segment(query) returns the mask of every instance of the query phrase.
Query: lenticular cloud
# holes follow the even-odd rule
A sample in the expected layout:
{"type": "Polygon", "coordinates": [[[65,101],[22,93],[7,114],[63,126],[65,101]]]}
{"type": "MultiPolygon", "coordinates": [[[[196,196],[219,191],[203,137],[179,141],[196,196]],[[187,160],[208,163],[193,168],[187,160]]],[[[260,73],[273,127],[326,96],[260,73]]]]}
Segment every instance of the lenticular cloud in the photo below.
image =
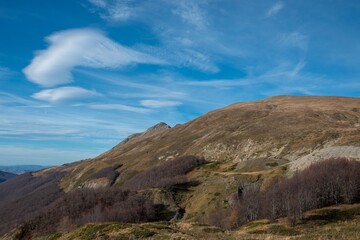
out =
{"type": "Polygon", "coordinates": [[[73,99],[78,99],[90,97],[99,95],[96,91],[92,91],[78,87],[59,87],[61,88],[49,89],[43,90],[31,96],[36,99],[45,101],[54,102],[54,103],[73,99]]]}
{"type": "Polygon", "coordinates": [[[79,66],[97,68],[120,68],[130,64],[142,63],[155,64],[163,64],[163,61],[143,53],[130,49],[119,44],[106,37],[101,31],[90,29],[75,29],[58,32],[45,39],[49,44],[48,49],[37,52],[35,57],[30,64],[23,70],[28,80],[45,87],[50,87],[71,82],[73,81],[71,73],[72,68],[79,66]]]}

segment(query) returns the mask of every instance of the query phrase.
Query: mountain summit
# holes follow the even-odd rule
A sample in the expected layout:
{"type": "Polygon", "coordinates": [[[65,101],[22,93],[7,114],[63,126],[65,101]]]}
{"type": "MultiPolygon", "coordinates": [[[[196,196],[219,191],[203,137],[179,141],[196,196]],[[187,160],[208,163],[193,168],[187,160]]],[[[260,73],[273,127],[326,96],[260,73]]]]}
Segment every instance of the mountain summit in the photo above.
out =
{"type": "Polygon", "coordinates": [[[54,168],[54,171],[60,170],[68,173],[62,182],[62,187],[67,190],[77,187],[87,181],[86,177],[89,171],[98,170],[119,163],[125,165],[120,171],[120,177],[114,182],[119,185],[135,171],[142,171],[152,166],[176,157],[186,155],[192,155],[203,156],[209,161],[232,164],[236,165],[237,169],[254,167],[268,161],[283,163],[289,163],[290,168],[301,168],[297,161],[303,162],[311,156],[316,155],[315,160],[324,157],[344,157],[359,158],[360,140],[360,98],[279,96],[253,102],[236,103],[224,108],[212,111],[187,123],[171,128],[164,123],[160,123],[150,128],[145,132],[132,135],[111,150],[91,160],[69,166],[54,168]]]}

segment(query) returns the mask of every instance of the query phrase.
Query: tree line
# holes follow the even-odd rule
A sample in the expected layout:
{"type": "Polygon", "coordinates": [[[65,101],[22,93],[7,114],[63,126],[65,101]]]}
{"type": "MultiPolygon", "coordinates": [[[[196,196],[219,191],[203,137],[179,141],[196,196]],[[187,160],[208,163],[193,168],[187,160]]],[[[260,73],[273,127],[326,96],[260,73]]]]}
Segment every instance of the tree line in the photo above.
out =
{"type": "Polygon", "coordinates": [[[286,216],[290,226],[295,226],[297,222],[303,218],[306,211],[338,204],[348,204],[360,202],[360,162],[343,158],[338,159],[330,159],[318,162],[314,164],[302,171],[295,172],[292,177],[280,176],[274,177],[268,182],[266,186],[262,186],[259,182],[249,184],[245,186],[240,186],[238,192],[232,196],[233,203],[230,208],[216,211],[210,218],[210,223],[217,226],[228,229],[237,227],[247,222],[263,218],[271,220],[286,216]]]}

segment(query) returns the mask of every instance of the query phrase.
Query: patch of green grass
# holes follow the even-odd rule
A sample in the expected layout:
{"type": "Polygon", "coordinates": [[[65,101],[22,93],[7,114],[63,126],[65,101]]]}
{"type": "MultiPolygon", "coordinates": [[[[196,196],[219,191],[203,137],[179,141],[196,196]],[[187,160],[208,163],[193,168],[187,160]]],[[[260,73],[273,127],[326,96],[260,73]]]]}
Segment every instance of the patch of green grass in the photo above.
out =
{"type": "Polygon", "coordinates": [[[270,223],[263,221],[253,221],[255,222],[250,222],[244,225],[243,227],[251,229],[252,228],[254,228],[260,226],[267,225],[270,223]]]}
{"type": "Polygon", "coordinates": [[[237,166],[237,164],[233,164],[233,165],[226,169],[225,171],[227,172],[231,172],[235,170],[236,170],[237,166]]]}
{"type": "Polygon", "coordinates": [[[206,227],[202,229],[203,232],[210,233],[218,233],[223,232],[223,230],[218,228],[212,227],[206,227]]]}
{"type": "Polygon", "coordinates": [[[269,228],[267,230],[268,233],[277,235],[288,236],[292,236],[299,235],[300,233],[299,231],[294,228],[291,228],[280,225],[271,225],[273,226],[269,226],[269,228]]]}
{"type": "Polygon", "coordinates": [[[266,166],[271,167],[276,167],[280,165],[276,162],[269,162],[271,163],[266,163],[266,166]]]}
{"type": "Polygon", "coordinates": [[[152,231],[148,229],[144,228],[134,228],[131,232],[130,236],[134,236],[135,238],[140,239],[148,238],[155,235],[155,232],[152,231]]]}
{"type": "Polygon", "coordinates": [[[310,221],[315,221],[319,223],[324,224],[334,222],[349,220],[353,219],[357,216],[360,216],[360,207],[357,207],[353,208],[348,208],[350,209],[344,208],[326,208],[314,211],[305,218],[303,220],[304,224],[310,221]]]}
{"type": "Polygon", "coordinates": [[[43,239],[44,240],[55,240],[60,238],[62,234],[58,233],[54,234],[52,234],[43,239]]]}
{"type": "MultiPolygon", "coordinates": [[[[272,225],[268,227],[263,229],[256,229],[248,232],[251,234],[267,234],[285,236],[294,236],[299,235],[302,233],[297,230],[293,228],[286,227],[281,225],[272,225]]],[[[254,227],[255,229],[255,226],[254,227]]]]}
{"type": "Polygon", "coordinates": [[[213,163],[206,164],[204,167],[204,168],[212,171],[217,170],[219,169],[221,164],[218,162],[211,162],[213,163]]]}
{"type": "MultiPolygon", "coordinates": [[[[89,224],[82,227],[69,234],[71,235],[62,236],[66,239],[74,239],[91,240],[95,239],[104,240],[110,239],[110,238],[107,234],[111,232],[118,231],[127,228],[131,226],[130,224],[114,223],[106,223],[102,224],[89,224]]],[[[128,239],[129,235],[127,235],[119,234],[115,239],[117,240],[128,239]]]]}

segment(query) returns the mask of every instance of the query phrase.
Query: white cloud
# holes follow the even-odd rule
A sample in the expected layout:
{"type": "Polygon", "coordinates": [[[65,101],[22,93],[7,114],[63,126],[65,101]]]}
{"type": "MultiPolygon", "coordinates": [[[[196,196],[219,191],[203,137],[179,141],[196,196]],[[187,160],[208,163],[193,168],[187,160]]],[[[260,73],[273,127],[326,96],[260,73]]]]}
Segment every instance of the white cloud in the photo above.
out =
{"type": "Polygon", "coordinates": [[[122,115],[118,113],[109,112],[113,116],[109,118],[108,114],[104,114],[92,111],[83,107],[75,108],[70,106],[74,111],[67,111],[69,104],[62,109],[52,108],[41,109],[36,107],[26,106],[8,106],[0,104],[0,112],[4,113],[0,120],[0,137],[3,139],[50,140],[73,141],[83,140],[87,143],[93,139],[118,140],[132,133],[141,131],[147,128],[149,124],[146,119],[142,117],[134,121],[134,116],[130,114],[126,113],[122,115]]]}
{"type": "Polygon", "coordinates": [[[132,17],[135,13],[136,12],[136,8],[132,7],[130,3],[133,1],[129,0],[90,0],[88,1],[96,7],[97,7],[100,12],[100,17],[108,21],[113,22],[118,22],[125,21],[132,17]]]}
{"type": "Polygon", "coordinates": [[[288,47],[292,48],[291,47],[299,48],[305,50],[307,49],[308,45],[308,37],[305,35],[299,32],[295,31],[290,33],[282,34],[280,38],[280,42],[282,46],[288,47]]]}
{"type": "Polygon", "coordinates": [[[176,56],[181,65],[198,69],[204,72],[212,73],[216,73],[220,71],[221,70],[217,67],[209,56],[197,51],[189,49],[184,49],[183,51],[179,51],[176,56]]]}
{"type": "Polygon", "coordinates": [[[107,4],[105,0],[89,0],[89,2],[98,7],[102,7],[100,8],[106,7],[107,4]]]}
{"type": "Polygon", "coordinates": [[[267,11],[266,16],[269,17],[277,14],[284,8],[284,4],[282,2],[278,2],[276,3],[267,11]]]}
{"type": "Polygon", "coordinates": [[[122,104],[89,104],[88,107],[93,109],[104,110],[112,110],[127,111],[132,112],[145,114],[146,113],[151,113],[151,111],[150,109],[135,107],[122,104]]]}
{"type": "Polygon", "coordinates": [[[52,102],[56,103],[57,102],[61,102],[63,101],[77,99],[81,99],[100,95],[96,91],[92,91],[78,87],[59,87],[61,88],[49,89],[43,90],[39,92],[32,95],[33,98],[40,100],[52,102]]]}
{"type": "Polygon", "coordinates": [[[201,9],[199,5],[193,1],[176,1],[177,7],[178,8],[173,9],[172,14],[180,16],[183,21],[194,26],[198,28],[203,28],[208,24],[207,22],[206,15],[203,9],[201,9]]]}
{"type": "Polygon", "coordinates": [[[154,100],[142,100],[141,102],[140,100],[140,105],[145,106],[143,107],[154,108],[160,108],[173,107],[181,105],[183,103],[176,101],[172,101],[154,100]]]}
{"type": "Polygon", "coordinates": [[[120,68],[130,64],[142,63],[155,64],[164,64],[164,62],[152,56],[130,49],[119,44],[106,37],[102,32],[92,29],[75,29],[58,32],[46,38],[47,42],[51,45],[48,49],[37,52],[36,56],[32,61],[23,71],[28,79],[35,83],[43,86],[50,87],[61,84],[72,82],[71,70],[75,67],[79,66],[97,68],[120,68]]]}
{"type": "Polygon", "coordinates": [[[211,87],[218,88],[238,87],[242,86],[246,86],[255,84],[253,80],[254,79],[213,79],[215,80],[197,81],[187,81],[183,82],[184,85],[195,86],[211,87]]]}
{"type": "Polygon", "coordinates": [[[292,79],[298,76],[299,76],[300,73],[306,65],[306,62],[304,61],[299,61],[296,65],[294,69],[293,68],[293,72],[292,70],[289,75],[292,79]]]}

